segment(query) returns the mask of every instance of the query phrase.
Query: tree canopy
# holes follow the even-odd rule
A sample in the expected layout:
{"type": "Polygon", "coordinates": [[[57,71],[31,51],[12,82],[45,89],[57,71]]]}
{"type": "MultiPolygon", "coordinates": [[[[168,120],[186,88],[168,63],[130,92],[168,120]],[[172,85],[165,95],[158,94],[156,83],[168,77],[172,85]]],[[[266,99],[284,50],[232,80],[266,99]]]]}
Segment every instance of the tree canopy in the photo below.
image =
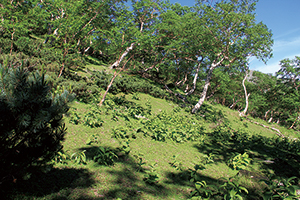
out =
{"type": "Polygon", "coordinates": [[[71,77],[74,70],[79,69],[88,63],[100,64],[112,69],[121,68],[130,73],[134,73],[150,79],[160,84],[164,87],[179,92],[179,96],[193,103],[192,113],[196,113],[205,100],[213,101],[241,111],[245,106],[245,96],[242,82],[246,72],[250,73],[244,84],[250,94],[248,113],[271,122],[283,123],[292,128],[296,127],[299,116],[298,96],[299,78],[299,57],[292,59],[285,59],[280,62],[281,67],[276,76],[268,75],[248,70],[249,58],[255,57],[265,62],[272,56],[272,49],[273,41],[271,32],[265,24],[256,20],[255,15],[256,0],[218,0],[212,1],[198,0],[193,7],[182,6],[177,3],[171,5],[168,1],[156,0],[127,1],[119,0],[110,1],[86,0],[73,1],[53,0],[28,0],[2,1],[0,7],[1,30],[0,35],[0,62],[8,68],[22,62],[30,71],[42,67],[57,77],[71,77]]]}

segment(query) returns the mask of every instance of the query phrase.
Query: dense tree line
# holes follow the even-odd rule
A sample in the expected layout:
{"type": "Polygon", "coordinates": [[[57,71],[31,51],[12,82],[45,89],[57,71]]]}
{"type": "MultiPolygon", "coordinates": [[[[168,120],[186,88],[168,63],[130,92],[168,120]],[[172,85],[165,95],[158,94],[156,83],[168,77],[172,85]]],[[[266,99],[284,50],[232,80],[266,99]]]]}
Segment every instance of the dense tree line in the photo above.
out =
{"type": "Polygon", "coordinates": [[[249,100],[249,106],[247,114],[264,119],[270,122],[277,122],[292,128],[297,128],[299,117],[299,98],[298,94],[299,78],[299,57],[292,60],[286,59],[281,62],[281,70],[274,76],[248,70],[248,62],[251,57],[255,57],[265,62],[272,56],[272,34],[265,24],[255,21],[255,0],[239,1],[235,0],[217,1],[206,1],[198,0],[193,7],[182,6],[178,4],[171,4],[167,1],[160,1],[146,0],[129,2],[121,0],[108,1],[88,0],[67,1],[61,0],[15,0],[1,2],[0,7],[1,26],[0,30],[0,62],[8,67],[23,61],[27,67],[31,70],[42,66],[57,77],[68,77],[75,70],[90,62],[107,65],[106,67],[119,69],[151,79],[174,91],[178,89],[184,98],[194,99],[192,113],[196,113],[206,99],[242,111],[245,106],[245,87],[247,89],[249,100]],[[247,74],[244,89],[242,82],[247,74]]]}

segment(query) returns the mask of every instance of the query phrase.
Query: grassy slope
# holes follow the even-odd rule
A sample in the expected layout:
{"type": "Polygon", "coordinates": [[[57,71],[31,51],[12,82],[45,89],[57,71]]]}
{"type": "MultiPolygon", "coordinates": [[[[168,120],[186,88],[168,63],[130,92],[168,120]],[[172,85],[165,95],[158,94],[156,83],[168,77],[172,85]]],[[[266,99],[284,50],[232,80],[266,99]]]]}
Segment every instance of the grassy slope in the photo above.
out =
{"type": "MultiPolygon", "coordinates": [[[[228,167],[227,162],[228,158],[235,150],[234,146],[219,144],[210,144],[199,146],[199,142],[193,142],[177,143],[170,141],[164,142],[154,141],[150,137],[146,137],[141,133],[136,133],[137,139],[131,140],[130,144],[131,150],[129,156],[120,155],[114,166],[103,166],[89,160],[86,165],[69,162],[68,165],[57,164],[54,170],[45,174],[31,178],[33,183],[40,182],[39,187],[35,184],[26,187],[26,191],[21,189],[14,198],[19,199],[118,199],[187,199],[190,193],[193,189],[193,184],[189,182],[188,173],[188,168],[193,168],[195,163],[201,162],[201,157],[210,153],[214,154],[214,163],[209,164],[207,168],[201,172],[201,177],[209,183],[217,185],[223,183],[220,179],[222,177],[231,177],[237,172],[228,167]],[[152,185],[146,184],[143,180],[144,174],[139,165],[139,158],[146,163],[142,166],[147,169],[153,163],[157,163],[155,168],[160,177],[160,181],[156,184],[152,185]],[[177,155],[177,161],[182,163],[183,169],[178,171],[173,167],[170,164],[174,155],[177,155]]],[[[69,119],[67,116],[65,121],[68,129],[68,133],[64,142],[64,151],[69,152],[71,154],[85,149],[87,157],[91,159],[88,152],[94,147],[86,145],[87,140],[93,135],[98,135],[100,139],[99,143],[93,145],[107,147],[113,149],[119,148],[119,143],[116,139],[112,137],[112,129],[125,124],[123,120],[115,121],[111,119],[111,114],[102,116],[104,122],[102,127],[96,128],[91,128],[82,124],[76,125],[69,123],[69,119]]],[[[198,122],[205,127],[205,133],[211,133],[213,128],[226,119],[235,131],[241,128],[250,134],[259,134],[268,137],[275,137],[274,132],[246,121],[241,121],[237,112],[221,106],[206,104],[214,112],[221,111],[225,116],[219,121],[206,121],[203,119],[198,122]]],[[[263,160],[270,160],[274,159],[273,154],[268,154],[269,149],[266,147],[258,147],[247,151],[254,157],[252,164],[249,169],[256,178],[252,179],[241,177],[240,182],[248,188],[252,194],[251,199],[254,199],[261,194],[261,189],[266,187],[257,180],[263,177],[263,170],[275,171],[279,169],[271,167],[266,168],[266,164],[261,162],[263,160]]],[[[142,106],[147,100],[151,103],[153,110],[153,114],[163,111],[170,112],[177,105],[169,101],[155,98],[145,94],[140,94],[140,100],[133,100],[130,93],[126,99],[142,106]]],[[[90,107],[89,105],[74,101],[71,108],[76,108],[78,113],[83,115],[89,111],[90,107]]],[[[274,124],[274,127],[280,129],[282,133],[292,137],[298,137],[293,132],[274,124]]],[[[256,120],[262,123],[266,123],[262,121],[256,120]]],[[[138,123],[136,120],[132,123],[138,123]]],[[[184,110],[180,111],[184,114],[184,110]]]]}

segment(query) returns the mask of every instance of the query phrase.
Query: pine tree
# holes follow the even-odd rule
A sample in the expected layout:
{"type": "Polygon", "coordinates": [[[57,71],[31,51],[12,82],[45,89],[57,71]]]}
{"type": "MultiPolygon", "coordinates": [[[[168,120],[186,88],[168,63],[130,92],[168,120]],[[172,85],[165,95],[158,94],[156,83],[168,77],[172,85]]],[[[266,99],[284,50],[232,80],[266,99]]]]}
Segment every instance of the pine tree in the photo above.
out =
{"type": "Polygon", "coordinates": [[[54,95],[50,92],[50,87],[46,80],[45,74],[37,72],[30,73],[21,67],[12,68],[8,68],[0,65],[0,161],[1,165],[0,172],[0,182],[15,179],[27,172],[32,167],[39,167],[44,165],[51,160],[56,153],[62,149],[62,143],[66,130],[63,120],[63,114],[69,110],[68,104],[74,97],[66,91],[60,94],[54,95]]]}

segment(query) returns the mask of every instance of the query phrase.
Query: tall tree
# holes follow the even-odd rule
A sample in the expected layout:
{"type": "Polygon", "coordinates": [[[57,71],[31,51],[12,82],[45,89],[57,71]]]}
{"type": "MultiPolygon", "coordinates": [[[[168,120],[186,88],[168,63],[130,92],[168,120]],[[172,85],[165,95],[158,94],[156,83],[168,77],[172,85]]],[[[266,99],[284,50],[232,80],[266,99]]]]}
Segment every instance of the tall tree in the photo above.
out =
{"type": "Polygon", "coordinates": [[[249,0],[245,1],[229,0],[217,2],[214,5],[205,3],[198,1],[198,4],[195,8],[199,17],[197,21],[199,26],[205,27],[205,32],[204,33],[208,38],[198,48],[202,50],[204,59],[209,64],[209,68],[203,91],[199,100],[192,110],[192,113],[196,113],[203,103],[204,102],[212,75],[215,68],[220,66],[225,67],[246,67],[247,59],[251,56],[255,56],[265,62],[269,58],[271,57],[271,48],[273,41],[271,38],[272,35],[270,31],[262,22],[256,23],[254,12],[255,8],[255,2],[249,0]]]}
{"type": "Polygon", "coordinates": [[[300,96],[298,88],[299,88],[300,84],[300,57],[296,55],[295,59],[284,59],[280,61],[281,69],[276,73],[277,77],[281,80],[282,85],[283,95],[281,104],[285,111],[288,110],[288,117],[287,122],[290,122],[290,127],[288,128],[292,129],[295,125],[298,120],[299,122],[300,114],[300,96]]]}

